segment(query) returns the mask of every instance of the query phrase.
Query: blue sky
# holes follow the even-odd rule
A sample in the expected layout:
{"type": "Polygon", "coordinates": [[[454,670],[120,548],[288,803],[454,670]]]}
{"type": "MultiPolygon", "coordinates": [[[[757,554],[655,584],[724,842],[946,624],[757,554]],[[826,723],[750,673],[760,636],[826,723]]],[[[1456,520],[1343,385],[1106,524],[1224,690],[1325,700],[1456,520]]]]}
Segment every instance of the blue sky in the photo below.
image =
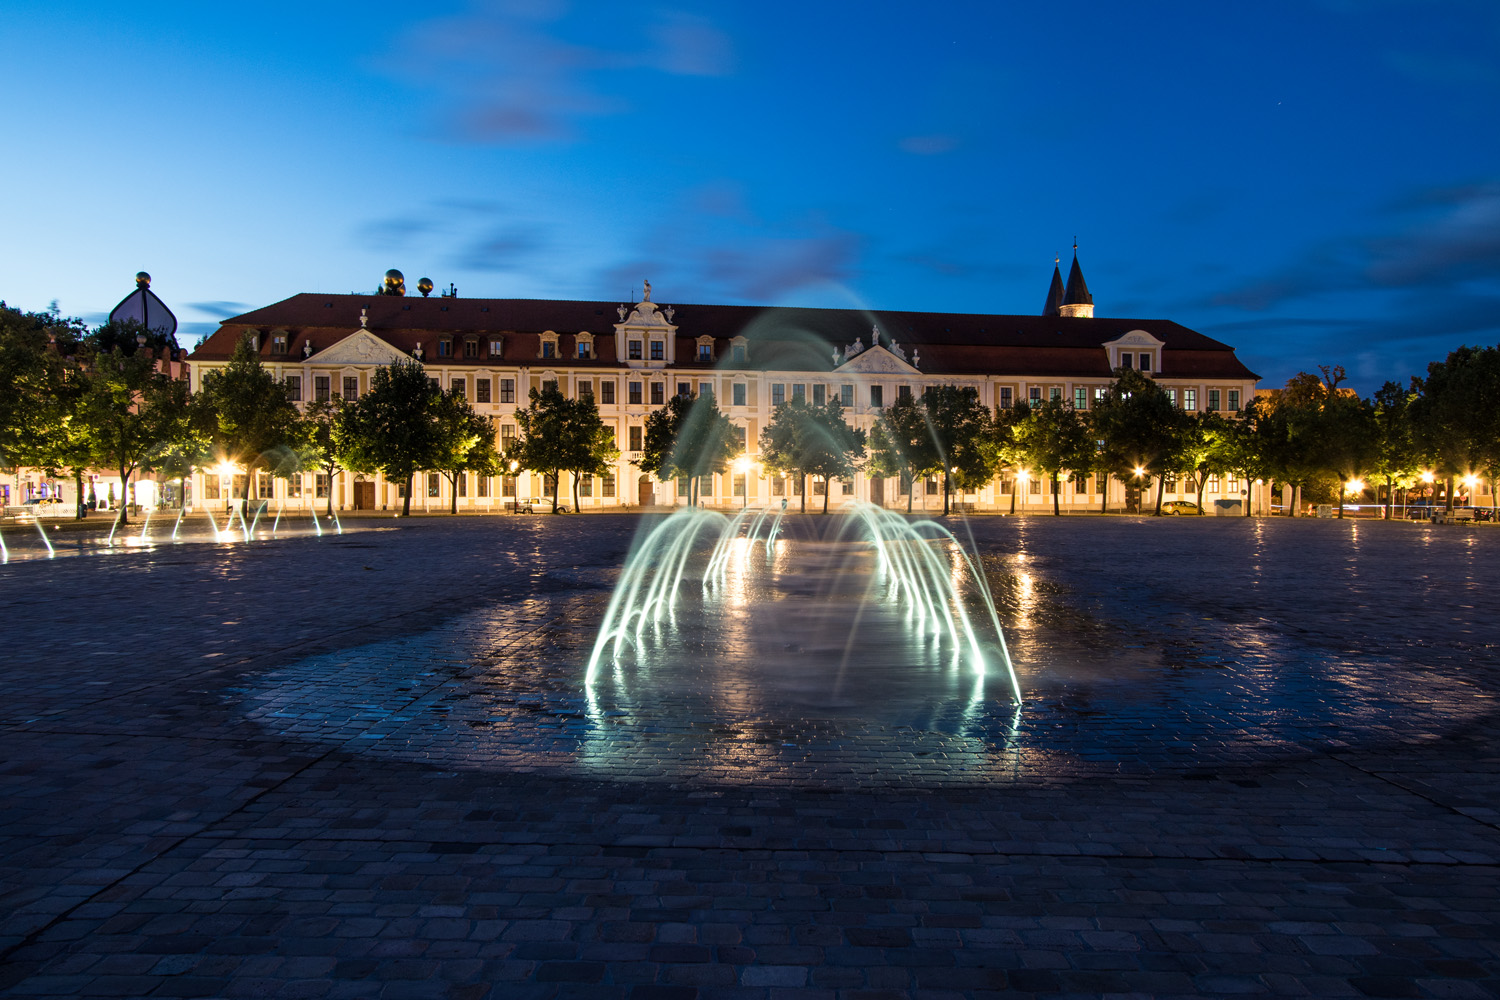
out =
{"type": "Polygon", "coordinates": [[[192,340],[221,317],[304,291],[371,291],[389,266],[469,295],[628,300],[649,277],[657,300],[1038,313],[1056,253],[1066,264],[1075,235],[1099,315],[1170,318],[1230,343],[1269,386],[1320,364],[1344,364],[1362,392],[1414,373],[1460,344],[1500,341],[1500,5],[1488,0],[1340,0],[1246,3],[694,3],[432,2],[419,10],[391,3],[119,4],[10,1],[0,62],[6,203],[0,294],[9,304],[100,319],[145,268],[192,340]]]}

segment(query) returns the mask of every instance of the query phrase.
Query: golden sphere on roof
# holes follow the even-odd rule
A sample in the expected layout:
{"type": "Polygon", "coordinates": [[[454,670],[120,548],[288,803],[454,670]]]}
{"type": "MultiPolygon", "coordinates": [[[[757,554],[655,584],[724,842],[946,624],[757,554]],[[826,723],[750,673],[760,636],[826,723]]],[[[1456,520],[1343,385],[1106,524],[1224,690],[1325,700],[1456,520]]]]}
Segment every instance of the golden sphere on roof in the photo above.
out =
{"type": "Polygon", "coordinates": [[[388,295],[405,295],[404,276],[401,271],[393,268],[387,271],[384,278],[384,293],[388,295]]]}
{"type": "Polygon", "coordinates": [[[141,271],[136,274],[135,279],[138,288],[144,288],[149,287],[151,281],[151,277],[148,272],[141,271]]]}
{"type": "Polygon", "coordinates": [[[418,280],[417,288],[423,297],[427,297],[433,289],[434,285],[430,278],[424,277],[418,280]]]}

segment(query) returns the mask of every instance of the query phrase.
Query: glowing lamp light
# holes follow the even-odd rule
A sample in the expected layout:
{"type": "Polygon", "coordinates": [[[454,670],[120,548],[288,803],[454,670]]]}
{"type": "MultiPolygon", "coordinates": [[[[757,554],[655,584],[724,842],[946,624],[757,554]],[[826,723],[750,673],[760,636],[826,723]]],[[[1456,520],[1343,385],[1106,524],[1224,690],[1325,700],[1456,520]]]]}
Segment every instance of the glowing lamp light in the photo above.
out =
{"type": "Polygon", "coordinates": [[[1135,466],[1134,473],[1135,477],[1139,478],[1144,476],[1147,470],[1142,466],[1135,466]]]}
{"type": "Polygon", "coordinates": [[[1355,478],[1345,483],[1347,492],[1352,493],[1360,493],[1364,490],[1365,484],[1361,479],[1355,478]]]}
{"type": "Polygon", "coordinates": [[[1435,479],[1434,474],[1430,471],[1423,471],[1420,477],[1422,482],[1431,484],[1435,479]]]}
{"type": "Polygon", "coordinates": [[[1030,475],[1029,471],[1025,469],[1022,469],[1017,472],[1017,479],[1023,482],[1030,480],[1030,475]]]}
{"type": "Polygon", "coordinates": [[[1472,474],[1464,476],[1462,481],[1467,487],[1472,488],[1478,484],[1479,478],[1472,474]]]}
{"type": "Polygon", "coordinates": [[[752,463],[748,455],[742,455],[734,461],[733,466],[736,471],[742,474],[746,473],[751,467],[752,463]]]}

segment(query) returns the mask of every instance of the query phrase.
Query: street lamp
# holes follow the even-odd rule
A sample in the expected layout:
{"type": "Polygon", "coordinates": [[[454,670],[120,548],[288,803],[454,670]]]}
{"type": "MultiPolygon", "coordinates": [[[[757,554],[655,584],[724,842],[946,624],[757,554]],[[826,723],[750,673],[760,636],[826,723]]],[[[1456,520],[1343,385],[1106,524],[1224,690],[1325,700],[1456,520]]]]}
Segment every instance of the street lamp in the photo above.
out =
{"type": "Polygon", "coordinates": [[[754,464],[747,454],[741,454],[732,465],[742,478],[742,510],[748,507],[748,473],[753,464],[754,464]]]}

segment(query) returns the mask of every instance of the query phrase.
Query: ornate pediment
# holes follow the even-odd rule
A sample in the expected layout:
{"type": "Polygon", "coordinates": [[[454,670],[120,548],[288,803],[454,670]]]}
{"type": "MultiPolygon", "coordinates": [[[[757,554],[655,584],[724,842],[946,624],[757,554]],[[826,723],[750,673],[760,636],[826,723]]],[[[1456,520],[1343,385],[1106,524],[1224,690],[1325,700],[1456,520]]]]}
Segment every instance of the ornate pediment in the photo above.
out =
{"type": "Polygon", "coordinates": [[[890,352],[883,345],[865,349],[844,363],[836,367],[836,371],[847,373],[876,374],[900,374],[921,375],[920,370],[890,352]]]}
{"type": "Polygon", "coordinates": [[[1143,329],[1130,330],[1113,341],[1105,342],[1103,346],[1108,347],[1137,347],[1158,348],[1164,346],[1164,342],[1143,329]]]}
{"type": "Polygon", "coordinates": [[[392,346],[368,330],[362,329],[306,359],[306,363],[314,364],[367,365],[387,365],[395,361],[407,361],[411,360],[405,353],[392,346]]]}
{"type": "Polygon", "coordinates": [[[676,329],[670,322],[672,310],[669,306],[665,311],[650,301],[645,301],[635,305],[617,326],[622,327],[652,327],[664,329],[676,329]]]}

